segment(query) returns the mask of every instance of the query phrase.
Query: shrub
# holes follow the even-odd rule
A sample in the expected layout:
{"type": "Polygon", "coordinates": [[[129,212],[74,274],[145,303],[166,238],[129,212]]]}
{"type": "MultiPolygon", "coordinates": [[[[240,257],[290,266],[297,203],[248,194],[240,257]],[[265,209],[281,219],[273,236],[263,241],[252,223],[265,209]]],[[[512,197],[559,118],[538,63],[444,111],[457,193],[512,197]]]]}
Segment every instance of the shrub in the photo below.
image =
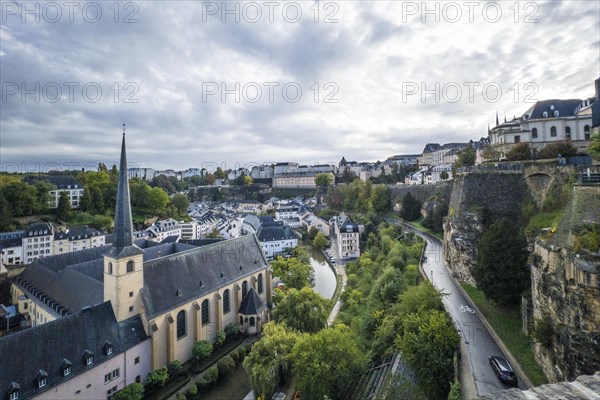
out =
{"type": "Polygon", "coordinates": [[[236,364],[239,363],[240,359],[240,354],[239,350],[235,349],[237,350],[233,350],[229,355],[234,361],[236,364]]]}
{"type": "Polygon", "coordinates": [[[216,346],[220,346],[225,342],[226,336],[225,332],[221,331],[220,331],[216,333],[215,344],[216,346]]]}
{"type": "Polygon", "coordinates": [[[175,360],[169,363],[167,368],[169,377],[172,377],[176,375],[180,372],[182,368],[182,364],[179,360],[175,360]]]}
{"type": "Polygon", "coordinates": [[[198,392],[198,390],[196,384],[192,384],[189,389],[188,391],[188,395],[191,396],[195,396],[198,392]]]}
{"type": "Polygon", "coordinates": [[[140,383],[134,383],[128,386],[127,386],[116,393],[113,397],[114,400],[142,400],[144,397],[144,386],[140,383]]]}
{"type": "Polygon", "coordinates": [[[177,396],[177,400],[187,400],[187,398],[185,394],[180,394],[177,396]]]}
{"type": "Polygon", "coordinates": [[[235,370],[236,364],[232,357],[228,356],[224,356],[217,364],[218,370],[219,372],[219,376],[223,377],[228,375],[235,370]]]}
{"type": "Polygon", "coordinates": [[[210,342],[206,340],[202,340],[195,343],[193,350],[193,354],[195,358],[196,356],[197,362],[199,359],[203,359],[209,357],[213,350],[213,344],[210,342]]]}
{"type": "Polygon", "coordinates": [[[506,154],[506,159],[509,161],[530,160],[532,157],[532,150],[530,144],[525,142],[520,142],[522,143],[517,144],[510,149],[506,154]]]}
{"type": "Polygon", "coordinates": [[[565,141],[559,142],[551,143],[546,146],[540,151],[538,155],[540,159],[548,159],[557,158],[559,154],[563,157],[568,157],[577,155],[577,149],[571,144],[565,141]]]}
{"type": "Polygon", "coordinates": [[[203,388],[207,387],[210,383],[207,374],[203,374],[196,382],[196,387],[199,388],[203,388]]]}
{"type": "Polygon", "coordinates": [[[153,371],[148,374],[145,384],[147,388],[156,388],[164,386],[168,380],[169,376],[168,371],[166,367],[161,368],[153,371]]]}
{"type": "Polygon", "coordinates": [[[545,347],[548,348],[552,345],[552,339],[554,332],[552,321],[547,316],[539,320],[535,320],[533,332],[533,336],[536,342],[545,347]]]}
{"type": "Polygon", "coordinates": [[[453,382],[450,387],[450,391],[448,395],[448,400],[462,400],[462,397],[460,389],[460,384],[457,382],[453,382]]]}
{"type": "Polygon", "coordinates": [[[219,376],[219,370],[218,368],[213,366],[214,367],[210,367],[207,371],[206,374],[210,383],[214,383],[218,380],[219,376]]]}
{"type": "Polygon", "coordinates": [[[237,324],[230,324],[226,326],[224,330],[226,337],[230,337],[236,335],[238,332],[239,334],[239,328],[237,324]]]}

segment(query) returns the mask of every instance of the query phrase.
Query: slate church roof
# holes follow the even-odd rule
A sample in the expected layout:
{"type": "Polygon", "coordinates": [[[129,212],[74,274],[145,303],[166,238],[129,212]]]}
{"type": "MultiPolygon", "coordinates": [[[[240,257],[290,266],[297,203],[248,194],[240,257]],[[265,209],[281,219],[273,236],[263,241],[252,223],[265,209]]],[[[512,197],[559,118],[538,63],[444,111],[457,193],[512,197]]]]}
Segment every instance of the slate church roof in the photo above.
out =
{"type": "Polygon", "coordinates": [[[106,302],[91,308],[88,308],[77,313],[3,337],[0,341],[0,394],[3,398],[12,381],[20,386],[20,398],[28,398],[59,384],[135,346],[148,338],[145,332],[139,316],[117,323],[110,302],[106,302]],[[38,389],[36,378],[40,369],[48,373],[46,388],[38,389]],[[65,359],[72,365],[72,373],[67,377],[63,377],[61,367],[65,359]],[[93,354],[95,360],[91,366],[86,366],[82,356],[86,350],[93,354]],[[111,355],[106,355],[104,347],[108,343],[114,347],[111,355]]]}
{"type": "Polygon", "coordinates": [[[266,306],[254,288],[255,287],[250,287],[249,291],[243,299],[240,305],[238,312],[243,315],[255,315],[261,312],[266,309],[266,306]]]}
{"type": "Polygon", "coordinates": [[[253,235],[246,235],[238,238],[219,242],[185,251],[144,263],[144,287],[141,291],[142,298],[147,315],[149,319],[214,291],[223,286],[264,269],[268,267],[268,263],[262,253],[257,237],[253,235]]]}

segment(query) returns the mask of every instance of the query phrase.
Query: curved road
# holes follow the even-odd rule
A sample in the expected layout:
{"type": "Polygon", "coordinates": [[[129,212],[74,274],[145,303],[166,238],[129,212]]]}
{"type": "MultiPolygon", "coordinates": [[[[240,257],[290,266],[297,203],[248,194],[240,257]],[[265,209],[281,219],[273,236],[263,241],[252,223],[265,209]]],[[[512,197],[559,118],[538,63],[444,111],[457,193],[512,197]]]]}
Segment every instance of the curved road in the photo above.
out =
{"type": "MultiPolygon", "coordinates": [[[[443,245],[440,239],[426,233],[419,231],[412,226],[400,223],[410,231],[424,238],[427,243],[425,252],[426,260],[422,264],[428,278],[436,288],[447,295],[443,297],[443,301],[465,343],[468,353],[471,372],[474,378],[477,394],[479,396],[511,388],[499,381],[489,363],[488,356],[495,355],[507,358],[497,345],[481,321],[478,314],[472,309],[471,304],[458,289],[446,268],[443,256],[443,245]]],[[[519,388],[524,390],[528,388],[523,383],[521,376],[517,375],[519,382],[519,388]]]]}

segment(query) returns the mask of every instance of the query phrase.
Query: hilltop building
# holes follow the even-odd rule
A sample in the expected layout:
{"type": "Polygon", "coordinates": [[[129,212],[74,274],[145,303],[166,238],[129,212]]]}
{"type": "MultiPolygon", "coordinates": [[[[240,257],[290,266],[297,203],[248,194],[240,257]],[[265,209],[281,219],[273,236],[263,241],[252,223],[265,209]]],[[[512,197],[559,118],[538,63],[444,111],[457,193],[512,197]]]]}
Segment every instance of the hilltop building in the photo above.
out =
{"type": "Polygon", "coordinates": [[[60,196],[62,192],[66,192],[70,203],[71,207],[76,209],[80,207],[80,201],[84,191],[83,186],[71,176],[55,176],[51,175],[49,176],[26,176],[22,181],[32,185],[39,181],[47,182],[53,185],[55,187],[49,191],[50,196],[49,205],[48,203],[49,208],[53,209],[57,208],[60,196]]]}

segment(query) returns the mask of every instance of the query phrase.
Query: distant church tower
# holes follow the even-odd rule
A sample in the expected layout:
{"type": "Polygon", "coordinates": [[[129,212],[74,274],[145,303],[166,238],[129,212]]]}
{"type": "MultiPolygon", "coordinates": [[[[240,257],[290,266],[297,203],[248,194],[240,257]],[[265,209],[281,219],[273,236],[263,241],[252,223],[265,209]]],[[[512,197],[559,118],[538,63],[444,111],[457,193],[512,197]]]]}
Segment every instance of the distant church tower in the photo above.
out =
{"type": "Polygon", "coordinates": [[[104,255],[104,301],[110,300],[118,322],[140,314],[140,290],[144,287],[143,272],[143,250],[134,244],[128,177],[125,138],[125,124],[123,124],[123,134],[115,215],[115,238],[112,246],[104,255]]]}

